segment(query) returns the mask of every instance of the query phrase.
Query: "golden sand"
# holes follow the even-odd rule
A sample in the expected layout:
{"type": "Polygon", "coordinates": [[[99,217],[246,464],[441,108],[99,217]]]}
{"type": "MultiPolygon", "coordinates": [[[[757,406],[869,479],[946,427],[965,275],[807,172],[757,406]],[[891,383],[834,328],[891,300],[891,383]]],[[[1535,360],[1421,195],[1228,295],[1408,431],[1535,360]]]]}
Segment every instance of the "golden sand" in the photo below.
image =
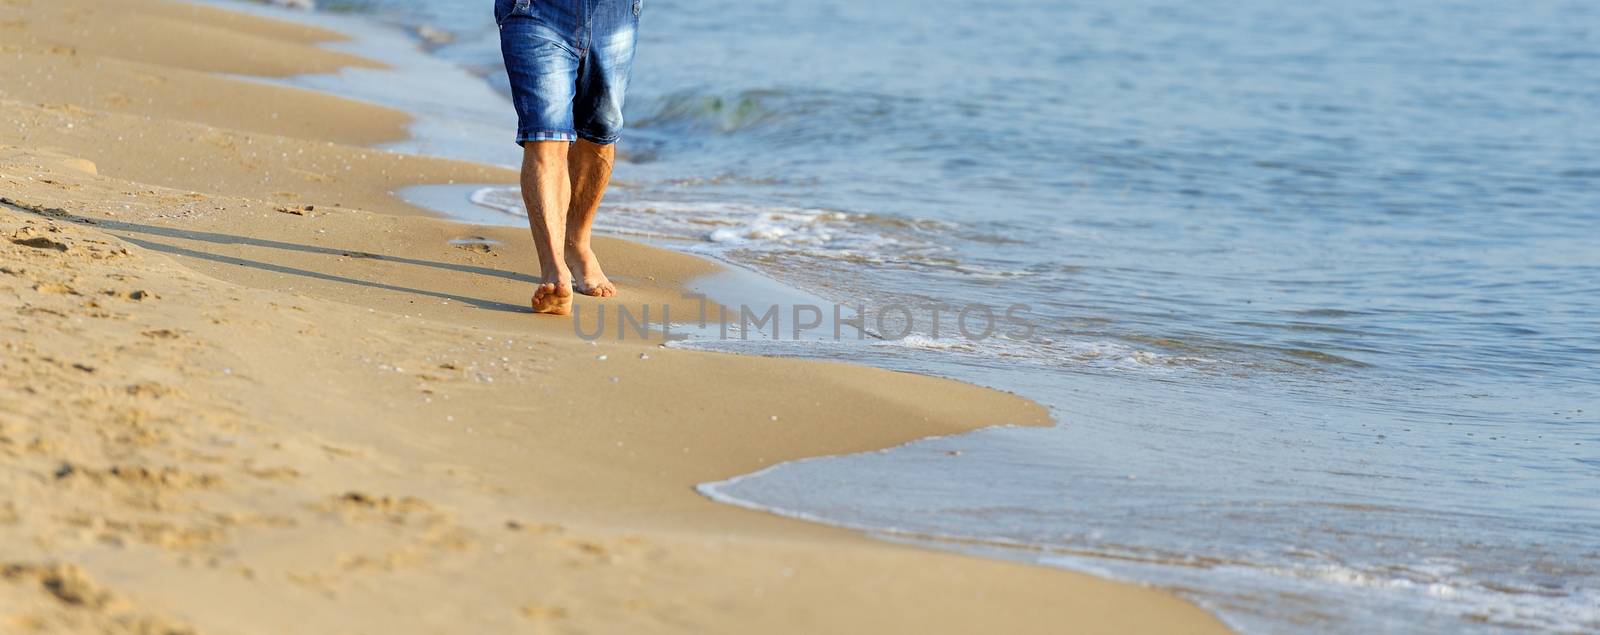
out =
{"type": "MultiPolygon", "coordinates": [[[[147,633],[1225,632],[1210,615],[1164,592],[1073,573],[879,543],[859,534],[710,503],[693,486],[807,456],[868,450],[994,424],[1048,425],[1044,409],[1019,397],[944,380],[846,365],[668,350],[646,341],[581,342],[568,321],[525,312],[534,261],[526,232],[432,219],[387,194],[403,184],[457,181],[512,182],[514,175],[495,167],[386,153],[362,145],[403,138],[406,115],[334,97],[230,79],[212,73],[288,76],[372,63],[316,47],[335,33],[157,0],[0,0],[0,370],[0,631],[147,633]],[[456,248],[448,241],[472,235],[501,241],[487,251],[456,248]]],[[[712,262],[606,238],[596,246],[629,303],[677,303],[688,280],[716,269],[712,262]]]]}

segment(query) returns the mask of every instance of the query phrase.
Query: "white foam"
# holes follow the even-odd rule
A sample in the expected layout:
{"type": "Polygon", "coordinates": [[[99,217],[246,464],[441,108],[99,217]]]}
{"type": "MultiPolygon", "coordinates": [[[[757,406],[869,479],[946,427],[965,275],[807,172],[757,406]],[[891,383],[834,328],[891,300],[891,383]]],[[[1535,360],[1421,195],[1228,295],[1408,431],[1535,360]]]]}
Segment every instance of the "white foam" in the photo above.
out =
{"type": "Polygon", "coordinates": [[[526,219],[527,213],[518,189],[501,186],[476,187],[468,197],[470,202],[476,205],[501,212],[513,217],[526,219]]]}
{"type": "Polygon", "coordinates": [[[931,350],[971,350],[976,347],[973,342],[965,339],[937,338],[919,334],[911,334],[902,338],[875,342],[874,346],[895,346],[931,350]]]}

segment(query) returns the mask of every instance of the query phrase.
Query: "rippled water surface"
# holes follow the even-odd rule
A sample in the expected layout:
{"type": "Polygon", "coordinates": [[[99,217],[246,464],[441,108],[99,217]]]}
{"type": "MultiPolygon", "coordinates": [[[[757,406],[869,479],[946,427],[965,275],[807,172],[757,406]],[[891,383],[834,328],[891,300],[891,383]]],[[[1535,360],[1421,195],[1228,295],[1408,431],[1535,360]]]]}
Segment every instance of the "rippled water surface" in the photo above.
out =
{"type": "MultiPolygon", "coordinates": [[[[1034,338],[963,341],[918,322],[914,338],[866,342],[700,342],[701,347],[852,360],[943,375],[1017,391],[1050,406],[1061,424],[1049,429],[1004,428],[864,455],[803,461],[703,489],[721,500],[882,532],[892,538],[1076,568],[1174,587],[1248,632],[1600,630],[1600,62],[1600,4],[1549,0],[1296,3],[1255,0],[1050,2],[647,0],[619,183],[600,222],[607,231],[655,237],[752,267],[832,300],[867,304],[1029,304],[1034,338]]],[[[424,23],[456,35],[433,52],[503,85],[487,0],[325,2],[412,27],[424,23]]],[[[514,194],[484,190],[478,203],[517,212],[514,194]]]]}

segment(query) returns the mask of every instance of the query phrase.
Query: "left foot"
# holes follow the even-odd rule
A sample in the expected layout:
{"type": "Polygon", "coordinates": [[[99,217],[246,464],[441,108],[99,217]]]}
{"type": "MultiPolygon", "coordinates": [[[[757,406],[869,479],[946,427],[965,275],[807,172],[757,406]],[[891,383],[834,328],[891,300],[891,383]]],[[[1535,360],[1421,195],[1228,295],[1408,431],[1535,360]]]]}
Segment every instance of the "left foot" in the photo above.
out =
{"type": "Polygon", "coordinates": [[[565,254],[568,266],[572,274],[572,289],[578,293],[595,297],[614,297],[617,293],[616,287],[604,274],[596,257],[590,249],[568,245],[565,254]]]}

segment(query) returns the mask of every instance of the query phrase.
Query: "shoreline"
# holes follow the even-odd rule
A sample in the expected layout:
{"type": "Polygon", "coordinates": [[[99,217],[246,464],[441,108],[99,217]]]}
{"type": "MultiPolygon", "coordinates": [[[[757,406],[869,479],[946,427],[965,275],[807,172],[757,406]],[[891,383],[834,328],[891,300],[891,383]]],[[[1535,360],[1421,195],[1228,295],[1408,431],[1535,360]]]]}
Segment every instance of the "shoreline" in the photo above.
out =
{"type": "MultiPolygon", "coordinates": [[[[0,103],[16,126],[0,131],[0,180],[7,188],[0,224],[7,271],[0,279],[6,304],[0,446],[9,456],[6,544],[36,546],[8,556],[1,611],[16,624],[107,632],[157,624],[233,632],[448,629],[505,632],[558,628],[616,630],[1037,630],[1226,632],[1215,618],[1165,592],[1056,570],[930,551],[710,502],[692,488],[787,460],[860,451],[1002,423],[1048,425],[1043,409],[1021,398],[956,382],[855,366],[664,349],[648,342],[577,342],[565,320],[536,321],[518,306],[531,260],[522,231],[430,219],[389,194],[402,184],[512,180],[507,169],[367,149],[405,127],[394,111],[307,91],[231,79],[213,73],[297,75],[368,62],[315,47],[336,34],[212,9],[141,0],[115,12],[140,16],[115,39],[103,36],[114,19],[92,2],[8,6],[20,22],[0,103]],[[462,236],[485,236],[501,245],[479,252],[448,244],[462,236]]],[[[619,239],[596,237],[628,300],[674,305],[691,279],[716,271],[708,261],[619,239]]]]}

